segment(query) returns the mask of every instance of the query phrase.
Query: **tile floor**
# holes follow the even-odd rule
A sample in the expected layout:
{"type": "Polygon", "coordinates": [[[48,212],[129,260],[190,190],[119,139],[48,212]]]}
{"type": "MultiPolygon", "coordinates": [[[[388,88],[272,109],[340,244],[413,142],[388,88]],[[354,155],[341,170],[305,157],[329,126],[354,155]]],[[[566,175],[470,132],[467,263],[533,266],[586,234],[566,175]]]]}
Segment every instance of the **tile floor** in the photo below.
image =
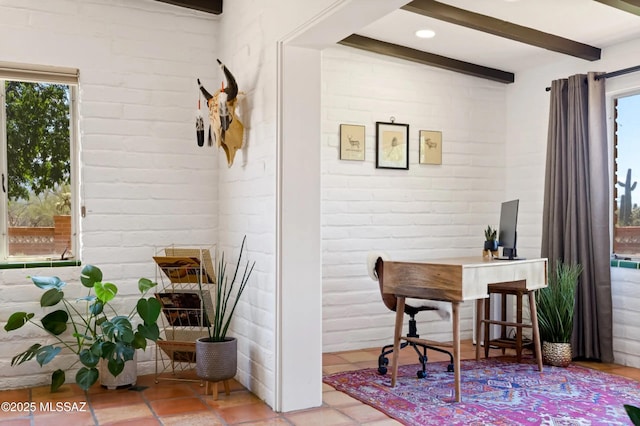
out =
{"type": "MultiPolygon", "coordinates": [[[[197,382],[171,381],[163,380],[156,384],[154,375],[140,377],[136,386],[147,388],[140,391],[126,390],[110,390],[94,387],[86,394],[75,385],[65,385],[56,393],[49,393],[48,386],[0,392],[0,402],[27,402],[37,408],[31,412],[0,412],[0,426],[15,425],[63,425],[67,426],[86,425],[134,425],[138,426],[157,425],[240,425],[264,426],[297,425],[303,426],[348,425],[387,426],[400,424],[378,411],[328,386],[323,384],[323,402],[322,407],[286,413],[276,413],[234,380],[229,397],[221,392],[217,401],[212,399],[197,382]],[[59,408],[62,412],[57,413],[51,408],[59,408]]],[[[357,369],[377,367],[379,348],[323,354],[323,370],[325,374],[357,369]]],[[[614,364],[579,363],[583,365],[640,380],[640,369],[619,366],[614,364]]],[[[462,359],[475,358],[475,348],[469,340],[462,344],[462,359]]],[[[418,363],[414,353],[407,348],[401,352],[401,363],[418,363]]],[[[431,361],[446,360],[445,356],[432,351],[429,355],[431,361]]],[[[500,350],[492,350],[490,356],[499,354],[500,350]]]]}

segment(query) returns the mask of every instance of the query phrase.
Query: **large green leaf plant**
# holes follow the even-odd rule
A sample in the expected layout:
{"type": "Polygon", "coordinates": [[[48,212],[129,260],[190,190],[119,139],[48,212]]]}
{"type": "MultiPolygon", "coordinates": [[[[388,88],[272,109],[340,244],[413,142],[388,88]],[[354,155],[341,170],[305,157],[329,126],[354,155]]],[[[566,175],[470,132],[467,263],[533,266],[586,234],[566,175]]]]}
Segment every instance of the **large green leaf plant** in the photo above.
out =
{"type": "Polygon", "coordinates": [[[536,300],[537,317],[541,340],[551,343],[570,343],[572,335],[576,292],[578,281],[583,269],[580,264],[574,264],[557,261],[554,272],[549,275],[548,286],[537,291],[536,300]]]}
{"type": "MultiPolygon", "coordinates": [[[[68,301],[63,290],[67,284],[57,277],[30,276],[36,286],[44,291],[40,299],[40,305],[46,312],[39,321],[35,319],[35,313],[15,312],[10,316],[4,328],[8,333],[30,323],[45,331],[57,341],[53,344],[43,344],[37,343],[12,358],[11,366],[21,364],[34,358],[42,366],[50,362],[65,349],[76,354],[78,358],[67,369],[72,369],[79,361],[82,366],[77,372],[75,378],[77,384],[84,390],[89,389],[99,378],[98,362],[103,359],[107,362],[109,372],[117,377],[123,370],[125,362],[133,359],[135,350],[146,348],[147,340],[158,341],[160,334],[159,328],[156,322],[161,312],[161,305],[155,297],[145,298],[146,292],[158,285],[145,277],[138,280],[138,288],[141,294],[135,306],[128,315],[119,315],[111,304],[119,291],[115,284],[103,281],[102,271],[97,266],[85,265],[81,272],[80,282],[88,290],[86,296],[68,301]],[[142,321],[134,330],[133,321],[137,314],[142,321]],[[57,307],[52,311],[49,307],[57,307]]],[[[65,370],[58,369],[52,373],[51,384],[51,392],[56,390],[66,381],[65,370]]]]}

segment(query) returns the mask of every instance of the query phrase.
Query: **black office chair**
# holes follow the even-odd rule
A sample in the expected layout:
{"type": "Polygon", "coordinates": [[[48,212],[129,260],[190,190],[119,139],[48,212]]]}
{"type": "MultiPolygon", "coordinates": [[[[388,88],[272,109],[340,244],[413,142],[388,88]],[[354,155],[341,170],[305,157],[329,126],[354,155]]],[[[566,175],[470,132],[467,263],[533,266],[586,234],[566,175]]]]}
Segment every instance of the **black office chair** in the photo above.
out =
{"type": "MultiPolygon", "coordinates": [[[[401,343],[400,350],[410,345],[418,355],[419,362],[421,363],[421,370],[417,371],[417,377],[422,378],[426,377],[426,364],[428,360],[427,349],[447,354],[450,358],[450,362],[447,367],[448,372],[454,372],[454,361],[452,353],[444,349],[429,345],[413,342],[403,341],[401,343]],[[421,348],[422,352],[418,349],[421,348]]],[[[410,303],[416,299],[405,299],[404,313],[410,316],[407,337],[419,338],[417,331],[415,316],[418,313],[424,311],[433,311],[439,308],[431,306],[415,306],[410,303]]],[[[375,272],[379,285],[381,296],[386,307],[395,313],[398,300],[395,295],[383,293],[384,265],[384,260],[380,257],[378,257],[375,264],[375,272]]],[[[393,352],[393,344],[383,346],[378,361],[378,373],[382,375],[387,374],[389,361],[387,356],[393,352]]]]}

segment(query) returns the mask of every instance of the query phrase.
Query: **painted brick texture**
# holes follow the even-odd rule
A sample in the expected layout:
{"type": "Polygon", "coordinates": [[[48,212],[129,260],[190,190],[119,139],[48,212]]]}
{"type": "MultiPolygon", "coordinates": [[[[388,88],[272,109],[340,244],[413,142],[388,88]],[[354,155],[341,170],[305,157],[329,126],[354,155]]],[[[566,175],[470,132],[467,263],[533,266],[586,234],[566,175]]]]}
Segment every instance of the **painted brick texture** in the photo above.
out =
{"type": "MultiPolygon", "coordinates": [[[[505,89],[503,85],[392,59],[387,59],[338,46],[323,51],[322,101],[323,105],[322,128],[323,351],[333,351],[384,345],[392,339],[394,315],[385,308],[381,301],[377,283],[370,279],[366,270],[367,252],[384,251],[392,258],[409,260],[453,256],[479,255],[482,249],[484,228],[489,224],[497,226],[500,207],[504,195],[505,107],[505,89]],[[392,115],[398,123],[409,123],[409,170],[375,169],[375,121],[389,122],[392,115]],[[339,160],[339,124],[358,124],[366,126],[366,161],[339,160]],[[443,131],[443,165],[418,165],[418,130],[443,131]]],[[[448,341],[452,340],[450,323],[442,320],[434,313],[425,313],[419,323],[422,335],[430,339],[448,341]]],[[[473,312],[470,304],[463,304],[461,329],[463,338],[471,338],[473,312]]]]}

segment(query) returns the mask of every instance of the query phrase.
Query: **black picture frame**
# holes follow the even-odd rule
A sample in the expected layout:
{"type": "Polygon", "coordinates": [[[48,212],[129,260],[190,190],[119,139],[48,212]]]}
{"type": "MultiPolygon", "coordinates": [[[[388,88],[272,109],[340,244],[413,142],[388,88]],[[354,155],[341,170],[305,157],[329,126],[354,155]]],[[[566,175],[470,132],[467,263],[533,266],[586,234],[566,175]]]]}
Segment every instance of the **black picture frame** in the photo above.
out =
{"type": "Polygon", "coordinates": [[[409,124],[403,124],[392,122],[376,122],[376,168],[385,169],[400,169],[409,170],[409,124]]]}

